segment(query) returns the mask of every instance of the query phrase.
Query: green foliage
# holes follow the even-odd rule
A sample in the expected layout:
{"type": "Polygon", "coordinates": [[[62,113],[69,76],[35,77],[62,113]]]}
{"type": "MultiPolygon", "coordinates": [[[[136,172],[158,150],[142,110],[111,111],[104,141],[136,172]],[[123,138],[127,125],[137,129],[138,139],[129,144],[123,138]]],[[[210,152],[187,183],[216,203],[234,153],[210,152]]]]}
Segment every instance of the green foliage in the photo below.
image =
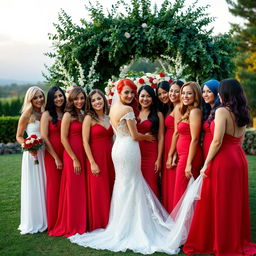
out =
{"type": "Polygon", "coordinates": [[[19,117],[0,117],[0,143],[16,142],[16,134],[18,123],[19,117]]]}
{"type": "Polygon", "coordinates": [[[243,143],[243,148],[246,154],[255,155],[256,155],[256,129],[248,129],[245,134],[244,140],[243,143]]]}
{"type": "Polygon", "coordinates": [[[23,103],[23,99],[21,98],[13,98],[1,99],[0,97],[0,116],[16,116],[20,114],[20,111],[23,103]]]}
{"type": "MultiPolygon", "coordinates": [[[[112,76],[119,77],[120,67],[142,57],[146,58],[152,61],[162,58],[162,55],[174,58],[180,55],[185,66],[184,73],[189,79],[201,82],[209,78],[222,79],[232,75],[233,67],[232,58],[234,55],[234,45],[230,40],[230,35],[225,35],[213,36],[211,31],[206,30],[205,26],[212,22],[213,18],[210,18],[206,12],[207,7],[197,7],[193,5],[186,9],[185,6],[185,0],[176,0],[173,4],[169,0],[164,1],[160,9],[151,8],[151,0],[133,0],[129,3],[123,0],[119,0],[106,15],[103,8],[98,2],[94,5],[90,4],[87,7],[91,21],[81,20],[81,26],[73,24],[71,17],[63,10],[59,14],[59,24],[54,24],[57,32],[49,35],[49,39],[53,41],[55,52],[45,54],[55,59],[55,63],[50,67],[48,67],[49,75],[45,77],[52,83],[57,83],[62,80],[66,79],[64,73],[60,71],[63,64],[65,69],[72,77],[74,81],[78,84],[79,76],[77,61],[80,63],[83,69],[85,78],[85,83],[89,83],[90,71],[92,66],[100,78],[95,87],[100,87],[112,76]],[[95,61],[97,49],[101,52],[94,67],[92,63],[95,61]],[[122,7],[123,12],[118,11],[122,7]]],[[[167,64],[174,65],[175,63],[171,62],[167,64]]]]}
{"type": "Polygon", "coordinates": [[[235,60],[237,68],[237,77],[240,81],[243,86],[244,86],[253,115],[256,115],[256,101],[255,97],[256,93],[256,72],[254,68],[256,62],[251,60],[255,59],[256,45],[256,0],[239,0],[235,1],[231,0],[226,0],[229,5],[229,9],[232,14],[239,17],[244,19],[244,25],[233,24],[232,28],[234,33],[233,40],[237,42],[237,49],[238,53],[235,60]]]}

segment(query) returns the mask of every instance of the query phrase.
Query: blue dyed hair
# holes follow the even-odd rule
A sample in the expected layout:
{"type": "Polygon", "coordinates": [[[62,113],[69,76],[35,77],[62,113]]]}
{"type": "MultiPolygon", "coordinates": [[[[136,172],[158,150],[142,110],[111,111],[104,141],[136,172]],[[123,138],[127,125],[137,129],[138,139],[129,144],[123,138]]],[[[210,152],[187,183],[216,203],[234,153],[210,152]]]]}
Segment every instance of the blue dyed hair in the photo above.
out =
{"type": "Polygon", "coordinates": [[[203,87],[206,86],[213,92],[214,96],[214,105],[212,109],[210,105],[210,104],[204,102],[204,100],[203,99],[202,105],[203,117],[203,121],[209,120],[207,121],[209,122],[215,118],[215,112],[217,108],[220,104],[220,99],[219,101],[218,93],[220,82],[217,80],[212,79],[202,84],[201,88],[203,92],[203,87]]]}

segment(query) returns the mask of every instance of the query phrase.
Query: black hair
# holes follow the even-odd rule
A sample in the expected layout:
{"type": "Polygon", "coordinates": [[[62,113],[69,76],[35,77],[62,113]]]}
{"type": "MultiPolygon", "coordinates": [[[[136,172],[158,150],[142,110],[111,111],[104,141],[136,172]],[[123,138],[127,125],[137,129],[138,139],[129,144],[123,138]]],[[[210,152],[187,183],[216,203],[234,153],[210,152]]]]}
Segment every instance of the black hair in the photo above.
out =
{"type": "MultiPolygon", "coordinates": [[[[157,134],[159,129],[159,121],[157,105],[157,97],[153,88],[152,88],[148,85],[145,85],[141,86],[138,92],[138,98],[143,89],[144,90],[150,95],[152,99],[152,103],[150,106],[150,112],[148,116],[148,121],[149,119],[152,123],[151,130],[151,134],[157,134]]],[[[141,110],[141,106],[139,103],[139,110],[141,110]]]]}
{"type": "Polygon", "coordinates": [[[49,112],[49,113],[52,118],[52,122],[53,124],[57,124],[58,120],[58,114],[57,116],[56,106],[54,104],[54,98],[55,92],[59,90],[63,95],[64,99],[64,102],[62,106],[61,105],[61,110],[64,114],[64,110],[66,105],[66,97],[64,91],[58,86],[54,86],[50,88],[47,94],[47,100],[45,110],[49,112]]]}
{"type": "Polygon", "coordinates": [[[242,87],[240,83],[235,79],[233,78],[229,78],[231,79],[225,79],[220,82],[219,93],[222,102],[221,105],[227,107],[232,111],[235,116],[235,121],[238,126],[238,127],[242,127],[246,125],[250,124],[251,120],[248,103],[242,87]]]}
{"type": "Polygon", "coordinates": [[[169,105],[167,104],[162,103],[159,99],[158,96],[158,92],[159,88],[160,88],[166,91],[167,92],[169,92],[170,87],[170,83],[167,81],[161,81],[161,82],[157,84],[156,90],[157,102],[159,111],[163,113],[164,117],[165,117],[169,110],[169,105]]]}

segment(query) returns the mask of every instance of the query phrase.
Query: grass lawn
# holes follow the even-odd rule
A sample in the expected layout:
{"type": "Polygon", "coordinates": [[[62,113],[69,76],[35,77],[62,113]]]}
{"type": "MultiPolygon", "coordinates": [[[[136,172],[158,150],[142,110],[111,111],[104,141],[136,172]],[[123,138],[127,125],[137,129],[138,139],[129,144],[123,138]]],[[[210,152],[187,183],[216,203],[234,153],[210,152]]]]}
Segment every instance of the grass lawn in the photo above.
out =
{"type": "MultiPolygon", "coordinates": [[[[45,255],[50,256],[64,256],[69,255],[82,256],[89,256],[91,255],[96,256],[100,255],[103,256],[112,255],[119,256],[123,255],[127,256],[136,255],[140,255],[129,251],[125,253],[115,253],[107,251],[99,251],[78,246],[69,242],[67,238],[59,237],[49,237],[46,232],[30,235],[21,235],[17,229],[19,224],[20,208],[20,175],[21,155],[1,155],[0,158],[0,256],[41,256],[45,255]]],[[[256,156],[248,156],[249,168],[249,178],[250,190],[252,233],[253,241],[256,242],[256,156]]],[[[167,255],[163,253],[156,253],[153,255],[167,255]]]]}

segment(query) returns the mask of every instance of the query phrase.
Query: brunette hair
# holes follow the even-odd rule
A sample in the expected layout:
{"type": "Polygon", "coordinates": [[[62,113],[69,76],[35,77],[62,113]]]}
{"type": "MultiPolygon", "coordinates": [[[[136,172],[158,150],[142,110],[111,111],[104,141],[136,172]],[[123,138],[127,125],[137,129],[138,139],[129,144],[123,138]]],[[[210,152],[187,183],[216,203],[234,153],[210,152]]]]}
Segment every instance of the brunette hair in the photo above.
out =
{"type": "Polygon", "coordinates": [[[225,79],[220,82],[219,93],[222,102],[221,105],[222,106],[228,107],[233,113],[235,117],[235,121],[238,126],[238,127],[242,127],[246,125],[250,124],[251,120],[248,103],[247,104],[247,99],[244,93],[244,91],[241,85],[236,79],[232,78],[228,79],[225,79]]]}
{"type": "Polygon", "coordinates": [[[156,94],[157,98],[158,106],[159,111],[163,113],[163,114],[165,117],[168,112],[169,108],[168,104],[164,104],[158,97],[158,91],[160,87],[162,89],[169,93],[170,85],[171,84],[167,81],[161,81],[161,82],[157,84],[156,90],[156,94]]]}
{"type": "MultiPolygon", "coordinates": [[[[139,97],[142,91],[143,90],[144,90],[150,95],[152,99],[152,103],[150,106],[150,112],[148,116],[148,120],[149,120],[152,122],[151,131],[152,134],[156,134],[158,133],[159,125],[159,121],[157,105],[157,98],[154,89],[152,88],[148,85],[145,85],[141,86],[138,92],[138,97],[139,97]]],[[[139,102],[138,108],[139,106],[139,110],[141,110],[141,106],[139,102]]]]}
{"type": "Polygon", "coordinates": [[[64,114],[64,110],[66,105],[66,97],[64,91],[58,86],[54,86],[50,88],[47,94],[47,100],[45,110],[49,112],[49,113],[52,118],[52,122],[53,124],[57,124],[58,120],[57,112],[56,110],[56,106],[54,104],[54,96],[57,91],[60,91],[62,94],[64,98],[64,102],[62,106],[61,105],[61,110],[64,114]]]}
{"type": "Polygon", "coordinates": [[[82,109],[84,111],[85,111],[86,105],[86,94],[84,90],[80,87],[75,87],[77,88],[72,89],[68,97],[68,101],[65,108],[65,112],[69,112],[73,118],[78,118],[78,113],[77,115],[76,109],[74,105],[74,101],[79,94],[81,93],[83,94],[85,99],[85,103],[82,109]]]}
{"type": "Polygon", "coordinates": [[[133,110],[136,118],[136,120],[139,114],[138,106],[137,95],[137,87],[133,81],[129,79],[122,79],[118,82],[117,86],[117,90],[118,94],[120,94],[124,86],[129,86],[133,91],[135,95],[135,96],[132,102],[129,104],[133,109],[133,110]]]}
{"type": "Polygon", "coordinates": [[[97,114],[93,108],[91,103],[91,99],[93,95],[97,93],[102,97],[104,102],[103,113],[107,115],[108,115],[109,111],[108,101],[107,101],[106,97],[102,91],[98,89],[94,89],[88,94],[86,108],[86,114],[90,115],[94,120],[99,121],[99,118],[97,114]]]}
{"type": "Polygon", "coordinates": [[[187,120],[189,119],[190,111],[195,108],[200,108],[201,104],[201,100],[202,96],[200,85],[196,82],[192,81],[188,82],[186,82],[181,88],[181,98],[182,96],[183,89],[187,86],[190,86],[194,94],[194,101],[192,105],[188,106],[183,104],[183,103],[181,100],[180,107],[180,111],[182,116],[181,120],[187,120]]]}

